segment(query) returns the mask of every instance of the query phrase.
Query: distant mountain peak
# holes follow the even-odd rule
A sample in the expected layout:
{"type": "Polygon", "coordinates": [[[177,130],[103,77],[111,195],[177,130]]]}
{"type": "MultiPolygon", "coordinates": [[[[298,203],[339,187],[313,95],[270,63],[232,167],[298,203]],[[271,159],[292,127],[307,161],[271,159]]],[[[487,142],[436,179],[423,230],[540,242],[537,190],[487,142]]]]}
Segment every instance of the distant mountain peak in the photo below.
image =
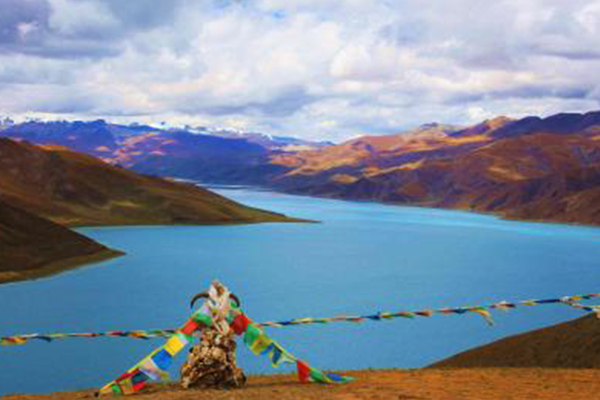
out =
{"type": "Polygon", "coordinates": [[[516,120],[507,116],[499,116],[489,119],[487,119],[483,122],[491,126],[497,126],[506,124],[507,123],[516,120]]]}
{"type": "Polygon", "coordinates": [[[563,134],[584,133],[592,129],[598,129],[600,126],[600,111],[592,111],[585,113],[559,113],[543,118],[535,116],[531,116],[509,122],[493,132],[493,136],[499,138],[504,138],[521,136],[541,132],[556,134],[563,134]]]}
{"type": "Polygon", "coordinates": [[[8,117],[0,117],[0,130],[7,128],[15,124],[15,121],[8,117]]]}
{"type": "Polygon", "coordinates": [[[418,130],[429,130],[433,129],[448,130],[453,130],[460,129],[460,126],[449,124],[445,124],[437,122],[432,122],[428,123],[425,123],[420,125],[417,129],[418,130]]]}
{"type": "Polygon", "coordinates": [[[440,122],[432,122],[430,123],[426,123],[419,126],[415,129],[407,132],[402,135],[415,136],[431,135],[436,136],[444,136],[455,132],[463,128],[457,125],[438,123],[440,122]]]}
{"type": "Polygon", "coordinates": [[[432,122],[428,123],[425,123],[420,125],[417,129],[423,129],[421,130],[427,129],[438,128],[441,124],[437,122],[432,122]]]}
{"type": "Polygon", "coordinates": [[[485,120],[480,123],[456,131],[449,136],[462,137],[480,135],[490,135],[497,130],[503,127],[516,121],[514,119],[504,116],[500,116],[485,120]]]}

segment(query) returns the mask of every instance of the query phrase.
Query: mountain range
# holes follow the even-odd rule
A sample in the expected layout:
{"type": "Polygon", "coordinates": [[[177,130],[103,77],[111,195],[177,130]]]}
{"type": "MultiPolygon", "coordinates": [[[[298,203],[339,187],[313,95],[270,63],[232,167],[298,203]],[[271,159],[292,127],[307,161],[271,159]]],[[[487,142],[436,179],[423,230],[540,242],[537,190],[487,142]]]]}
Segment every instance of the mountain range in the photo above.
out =
{"type": "Polygon", "coordinates": [[[76,226],[165,224],[217,224],[298,221],[279,214],[244,206],[198,186],[162,178],[145,176],[118,166],[111,165],[90,155],[79,153],[64,147],[36,145],[0,137],[0,282],[56,270],[58,264],[70,265],[121,254],[66,228],[76,226]]]}
{"type": "Polygon", "coordinates": [[[518,120],[498,118],[455,131],[441,125],[429,125],[422,129],[402,135],[363,137],[319,150],[271,158],[273,162],[289,169],[270,183],[275,187],[292,192],[360,200],[375,200],[396,203],[490,212],[509,218],[591,224],[600,224],[600,111],[586,114],[560,114],[543,119],[530,117],[518,120]]]}
{"type": "Polygon", "coordinates": [[[312,142],[295,138],[221,129],[211,129],[204,127],[192,127],[163,129],[139,124],[124,125],[114,124],[101,120],[87,122],[81,121],[54,121],[50,122],[32,121],[17,124],[6,118],[0,128],[0,136],[21,140],[25,140],[35,144],[64,146],[99,158],[109,163],[122,166],[139,172],[165,176],[174,176],[215,183],[246,182],[252,179],[245,171],[256,170],[256,183],[267,174],[269,169],[279,170],[279,167],[269,165],[269,155],[283,152],[315,149],[330,145],[328,142],[312,142]]]}
{"type": "Polygon", "coordinates": [[[103,158],[107,162],[147,174],[185,178],[206,182],[260,185],[291,193],[358,200],[370,200],[409,205],[438,207],[494,213],[506,218],[600,225],[600,112],[564,113],[543,118],[532,116],[519,119],[500,117],[463,127],[430,123],[411,131],[392,135],[362,136],[339,144],[306,142],[289,147],[281,144],[292,142],[264,135],[230,131],[225,133],[205,128],[169,130],[140,125],[121,126],[103,122],[31,122],[23,124],[5,124],[0,135],[42,144],[59,144],[103,158]]]}

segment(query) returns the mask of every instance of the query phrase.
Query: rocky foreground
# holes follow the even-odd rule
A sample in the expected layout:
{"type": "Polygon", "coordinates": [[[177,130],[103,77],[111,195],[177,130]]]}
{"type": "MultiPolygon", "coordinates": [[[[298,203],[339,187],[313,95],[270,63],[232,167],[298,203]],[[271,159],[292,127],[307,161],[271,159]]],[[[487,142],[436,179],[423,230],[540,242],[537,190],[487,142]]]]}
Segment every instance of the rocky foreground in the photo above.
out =
{"type": "MultiPolygon", "coordinates": [[[[517,400],[596,399],[600,390],[600,370],[591,370],[543,369],[490,368],[486,369],[434,369],[416,370],[364,371],[348,372],[358,379],[353,383],[336,385],[302,384],[297,382],[296,377],[290,375],[250,377],[247,386],[242,389],[224,391],[210,390],[182,390],[173,385],[152,388],[148,391],[132,397],[141,400],[235,400],[239,399],[250,400],[276,399],[281,400],[317,400],[332,399],[345,400],[374,399],[387,400],[391,399],[406,400],[517,400]]],[[[94,391],[56,393],[44,396],[24,395],[12,395],[3,397],[4,400],[73,400],[94,398],[94,391]]]]}

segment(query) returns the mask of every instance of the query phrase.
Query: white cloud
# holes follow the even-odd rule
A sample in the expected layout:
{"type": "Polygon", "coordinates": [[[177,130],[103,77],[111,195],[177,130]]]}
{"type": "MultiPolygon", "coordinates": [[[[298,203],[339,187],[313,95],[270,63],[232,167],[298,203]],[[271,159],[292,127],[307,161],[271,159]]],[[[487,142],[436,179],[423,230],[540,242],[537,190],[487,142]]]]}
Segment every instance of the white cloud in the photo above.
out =
{"type": "Polygon", "coordinates": [[[21,22],[17,24],[17,29],[19,37],[22,41],[24,41],[33,33],[39,29],[38,24],[35,22],[21,22]]]}
{"type": "Polygon", "coordinates": [[[146,122],[233,125],[274,133],[284,133],[315,138],[342,139],[363,132],[395,132],[426,122],[470,123],[479,118],[502,114],[517,116],[533,113],[545,115],[559,111],[582,111],[598,108],[600,55],[596,42],[600,28],[600,1],[521,0],[457,0],[450,2],[347,0],[226,1],[188,0],[137,7],[137,3],[112,0],[52,0],[44,21],[45,9],[24,11],[17,1],[7,0],[15,7],[0,17],[0,33],[14,29],[20,41],[0,48],[0,113],[40,113],[146,122]]]}
{"type": "Polygon", "coordinates": [[[103,3],[89,0],[49,0],[52,11],[49,18],[49,26],[60,33],[69,36],[75,35],[91,31],[95,31],[115,29],[118,24],[117,20],[103,3]]]}

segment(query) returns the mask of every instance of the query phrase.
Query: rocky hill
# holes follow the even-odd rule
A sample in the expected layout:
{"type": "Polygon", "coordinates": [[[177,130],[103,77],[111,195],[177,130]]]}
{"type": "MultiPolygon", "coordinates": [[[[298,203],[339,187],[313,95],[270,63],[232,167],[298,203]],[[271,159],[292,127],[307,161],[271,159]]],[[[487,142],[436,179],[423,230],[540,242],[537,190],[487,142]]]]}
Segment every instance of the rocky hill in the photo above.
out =
{"type": "Polygon", "coordinates": [[[40,276],[86,262],[96,261],[120,255],[121,252],[111,250],[69,229],[10,205],[0,200],[0,283],[40,276]]]}
{"type": "Polygon", "coordinates": [[[93,157],[62,148],[47,148],[0,138],[0,194],[3,200],[35,214],[68,226],[93,225],[159,224],[209,224],[289,221],[285,216],[244,206],[195,185],[146,176],[103,162],[93,157]]]}
{"type": "Polygon", "coordinates": [[[533,368],[600,368],[600,320],[594,315],[590,315],[549,327],[506,338],[459,354],[431,365],[431,367],[458,368],[504,367],[533,368]]]}
{"type": "Polygon", "coordinates": [[[496,213],[507,218],[591,224],[600,224],[600,123],[596,117],[599,113],[561,115],[544,119],[535,119],[536,123],[530,118],[515,121],[503,118],[487,121],[465,129],[450,131],[433,127],[426,130],[400,135],[361,138],[315,151],[273,157],[272,162],[286,168],[285,172],[270,181],[270,185],[284,191],[321,196],[480,211],[496,213]]]}
{"type": "Polygon", "coordinates": [[[206,182],[263,185],[282,191],[300,194],[490,212],[506,218],[590,224],[600,224],[600,112],[565,113],[543,118],[533,116],[517,119],[498,117],[464,128],[433,123],[424,125],[413,131],[394,135],[360,137],[337,145],[317,144],[306,149],[306,143],[292,148],[271,144],[269,136],[229,132],[211,135],[188,131],[165,131],[143,126],[127,127],[98,122],[90,123],[48,123],[39,125],[11,124],[0,133],[34,140],[38,143],[59,142],[78,149],[79,137],[95,136],[95,140],[80,139],[85,143],[99,144],[93,149],[84,149],[113,163],[148,174],[196,179],[206,182]]]}
{"type": "Polygon", "coordinates": [[[269,163],[269,155],[324,147],[330,144],[326,142],[314,142],[291,137],[266,135],[262,133],[214,129],[203,127],[159,128],[138,124],[124,125],[109,123],[103,120],[91,121],[31,121],[23,123],[8,122],[0,125],[0,136],[42,145],[62,146],[100,158],[109,163],[122,166],[139,172],[165,176],[174,176],[216,183],[264,183],[266,177],[282,168],[269,163]]]}
{"type": "Polygon", "coordinates": [[[123,254],[107,248],[65,227],[76,226],[164,224],[219,224],[298,221],[282,215],[245,206],[192,184],[182,183],[161,178],[145,176],[126,169],[108,164],[96,158],[61,147],[43,147],[0,137],[0,283],[38,276],[92,261],[123,254]]]}

